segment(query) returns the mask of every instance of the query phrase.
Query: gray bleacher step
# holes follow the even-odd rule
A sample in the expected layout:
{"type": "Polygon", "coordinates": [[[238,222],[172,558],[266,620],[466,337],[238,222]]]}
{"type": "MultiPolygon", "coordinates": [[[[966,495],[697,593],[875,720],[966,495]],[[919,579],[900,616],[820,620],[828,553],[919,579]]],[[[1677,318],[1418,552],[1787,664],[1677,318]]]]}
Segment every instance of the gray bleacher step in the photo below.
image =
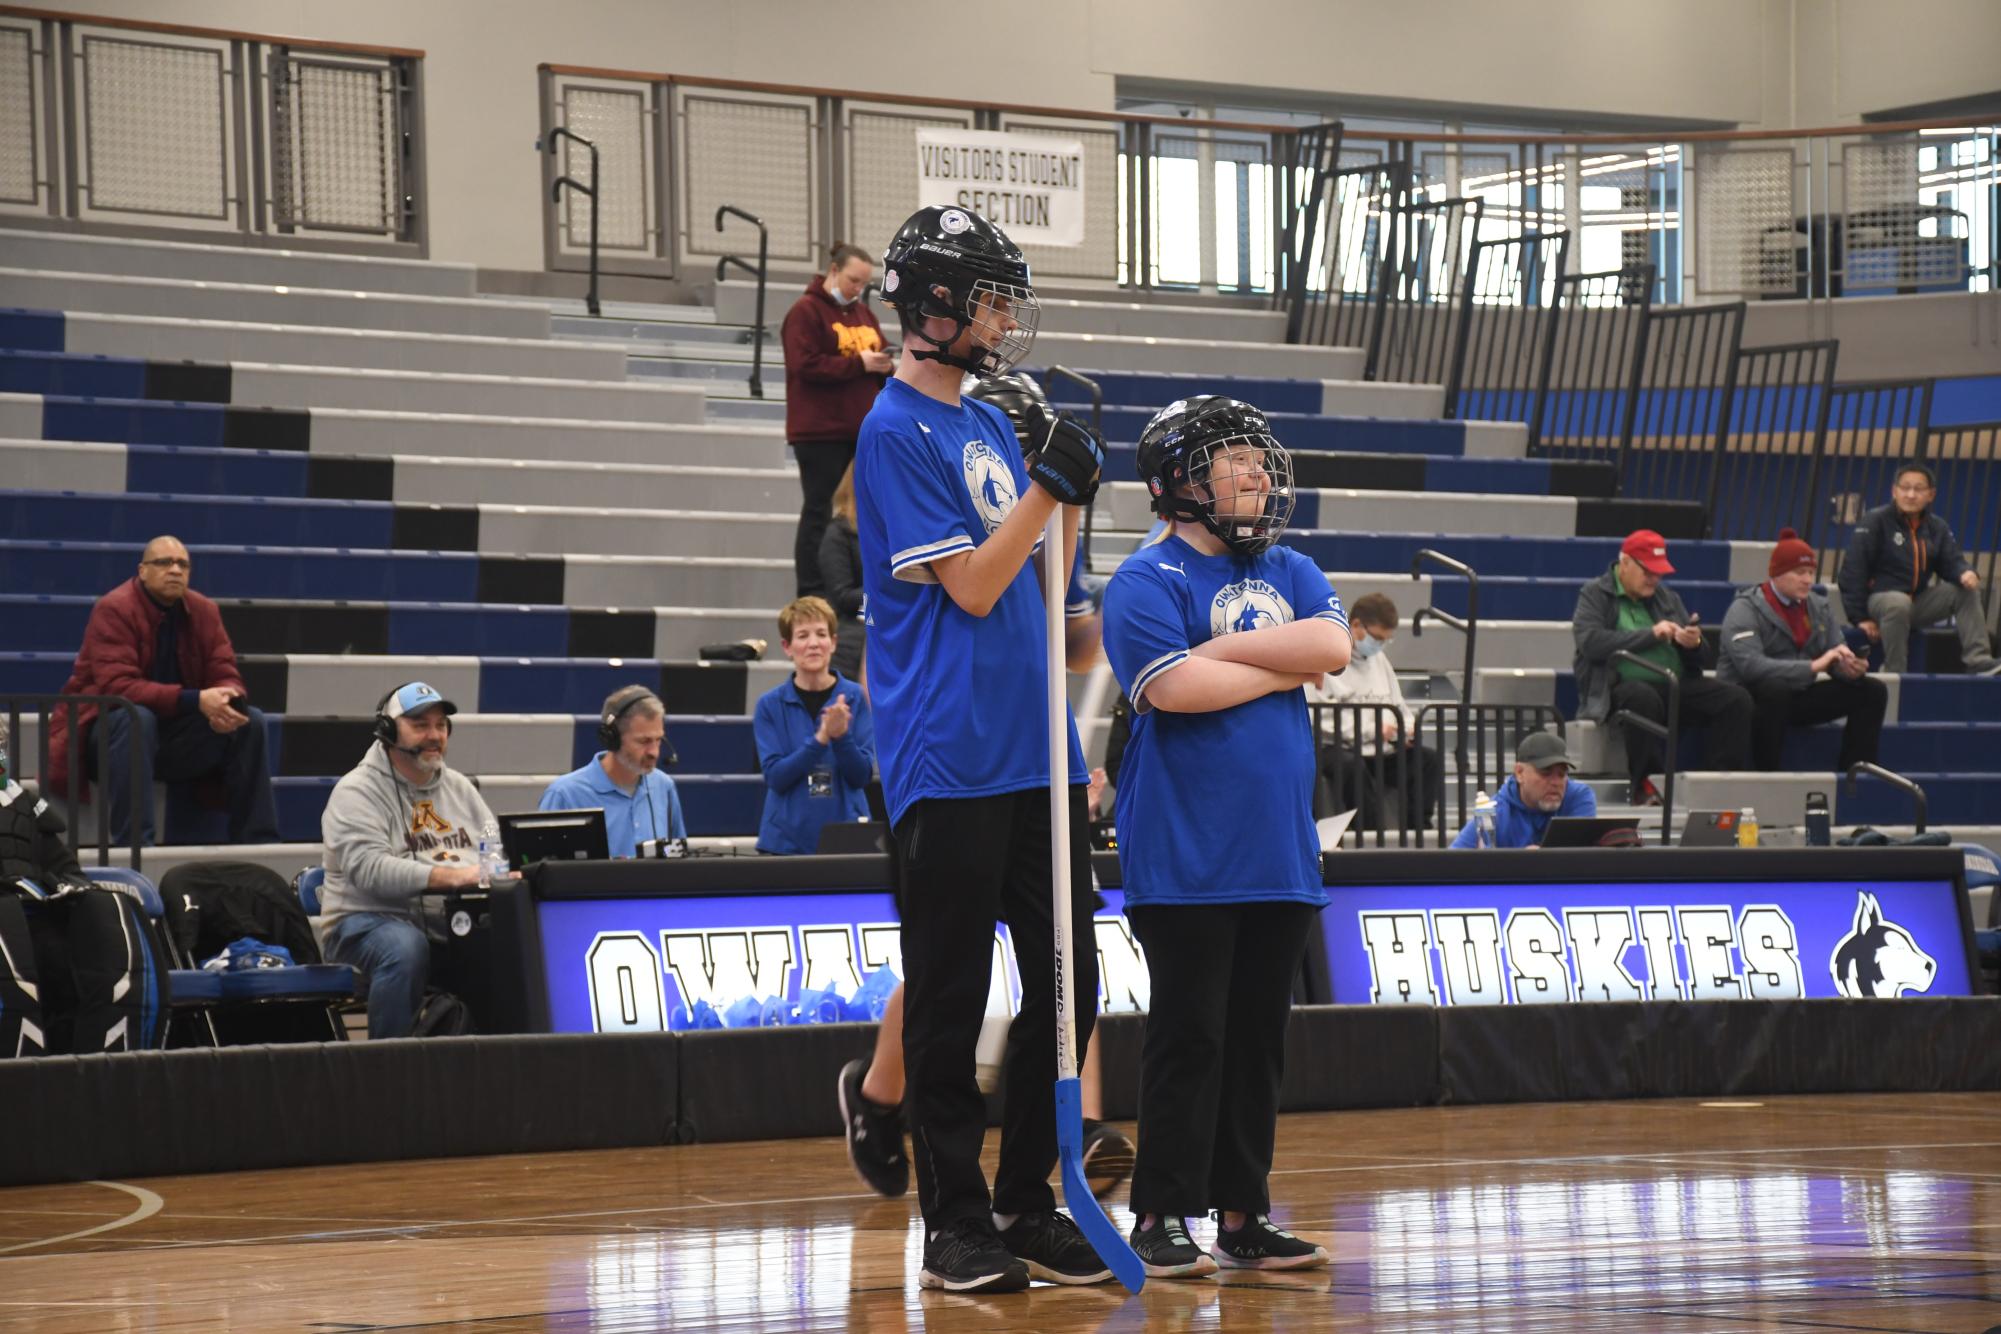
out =
{"type": "Polygon", "coordinates": [[[1323,374],[1310,377],[1323,379],[1321,411],[1323,415],[1373,417],[1406,420],[1440,419],[1444,412],[1444,392],[1441,386],[1361,380],[1358,371],[1344,375],[1323,374]]]}
{"type": "MultiPolygon", "coordinates": [[[[1318,515],[1312,526],[1318,529],[1396,533],[1434,533],[1459,535],[1575,536],[1577,523],[1577,503],[1575,498],[1426,491],[1376,491],[1327,487],[1301,489],[1317,495],[1318,515]]],[[[1152,522],[1151,496],[1140,482],[1116,482],[1101,488],[1097,514],[1119,528],[1143,530],[1152,522]]]]}
{"type": "Polygon", "coordinates": [[[0,233],[0,247],[10,264],[23,269],[212,282],[268,284],[399,294],[472,298],[475,294],[475,267],[467,264],[230,244],[226,245],[107,237],[10,229],[0,233]]]}
{"type": "Polygon", "coordinates": [[[564,601],[571,606],[643,606],[656,604],[730,609],[778,607],[790,601],[796,592],[796,572],[791,559],[598,555],[577,555],[566,559],[564,601]]]}
{"type": "Polygon", "coordinates": [[[232,367],[231,396],[234,404],[250,406],[375,409],[411,412],[499,415],[553,419],[671,423],[698,423],[706,420],[706,397],[699,386],[669,382],[618,382],[598,380],[569,380],[539,376],[499,376],[345,367],[325,367],[238,363],[232,367]]]}
{"type": "Polygon", "coordinates": [[[595,462],[779,468],[786,464],[783,433],[759,425],[738,423],[662,424],[545,421],[541,419],[438,414],[404,414],[328,408],[313,413],[312,454],[384,455],[410,453],[493,459],[571,459],[595,462]]]}
{"type": "MultiPolygon", "coordinates": [[[[48,442],[32,438],[0,438],[0,476],[26,489],[120,495],[126,491],[127,457],[125,445],[90,442],[48,442]]],[[[20,426],[21,409],[0,400],[0,428],[20,426]]]]}
{"type": "Polygon", "coordinates": [[[614,464],[553,459],[497,459],[399,455],[395,457],[394,497],[398,502],[460,504],[475,498],[495,505],[616,506],[639,509],[758,512],[795,515],[800,499],[797,470],[787,465],[771,468],[697,467],[680,465],[614,464]]]}
{"type": "Polygon", "coordinates": [[[706,395],[708,416],[712,420],[783,422],[785,415],[784,398],[753,398],[721,394],[711,387],[706,395]]]}
{"type": "Polygon", "coordinates": [[[626,354],[614,344],[462,335],[416,334],[218,319],[207,320],[65,311],[65,351],[76,353],[157,359],[268,363],[617,381],[626,379],[626,354]]]}
{"type": "Polygon", "coordinates": [[[714,557],[779,559],[791,555],[798,528],[798,514],[525,505],[481,504],[478,547],[483,555],[629,555],[636,556],[701,554],[714,557]]]}
{"type": "MultiPolygon", "coordinates": [[[[1188,297],[1167,297],[1157,301],[1134,301],[1111,291],[1102,296],[1051,296],[1038,291],[1040,333],[1109,334],[1279,343],[1283,341],[1286,319],[1283,312],[1239,302],[1204,302],[1188,297]]],[[[755,317],[755,284],[742,280],[697,284],[697,295],[713,307],[719,321],[748,326],[755,317]]],[[[775,328],[804,288],[804,282],[774,281],[766,290],[766,323],[775,328]]],[[[885,329],[895,328],[896,314],[876,301],[873,308],[885,329]]]]}
{"type": "Polygon", "coordinates": [[[279,285],[174,280],[0,268],[0,306],[205,319],[266,321],[274,323],[414,333],[458,334],[518,338],[547,338],[550,318],[544,310],[498,306],[478,299],[384,294],[279,285]]]}
{"type": "MultiPolygon", "coordinates": [[[[751,330],[745,326],[719,324],[712,321],[685,321],[626,318],[613,318],[609,312],[602,318],[553,314],[552,319],[552,336],[643,343],[665,343],[683,346],[750,346],[751,330]]],[[[766,329],[765,340],[768,356],[778,345],[776,329],[766,329]]]]}
{"type": "Polygon", "coordinates": [[[769,610],[685,606],[653,608],[655,629],[654,657],[664,661],[691,660],[698,658],[701,647],[714,644],[732,644],[747,638],[766,640],[766,661],[784,661],[778,642],[777,618],[779,603],[774,603],[769,610]]]}

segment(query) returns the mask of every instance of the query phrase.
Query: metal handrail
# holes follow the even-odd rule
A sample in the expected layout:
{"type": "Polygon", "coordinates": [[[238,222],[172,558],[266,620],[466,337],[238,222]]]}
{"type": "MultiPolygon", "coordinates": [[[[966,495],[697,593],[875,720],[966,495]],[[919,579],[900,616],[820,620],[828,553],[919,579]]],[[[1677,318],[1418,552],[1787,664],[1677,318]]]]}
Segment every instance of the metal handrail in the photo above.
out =
{"type": "Polygon", "coordinates": [[[1640,729],[1663,741],[1662,846],[1668,846],[1671,841],[1671,826],[1678,755],[1681,683],[1679,675],[1626,649],[1612,653],[1611,664],[1625,663],[1660,677],[1666,682],[1668,691],[1667,716],[1665,726],[1628,709],[1617,710],[1608,721],[1640,729]]]}
{"type": "Polygon", "coordinates": [[[723,232],[725,215],[738,217],[750,223],[759,230],[758,260],[754,267],[737,255],[724,255],[717,260],[716,277],[719,284],[731,267],[741,268],[756,280],[754,325],[751,334],[753,351],[752,366],[748,384],[751,395],[757,398],[764,397],[761,371],[762,353],[765,331],[765,313],[769,235],[767,226],[761,219],[738,207],[726,204],[718,207],[715,216],[715,231],[723,232]]]}
{"type": "Polygon", "coordinates": [[[1462,633],[1465,640],[1463,675],[1463,698],[1466,703],[1474,703],[1476,646],[1479,593],[1479,576],[1473,568],[1434,549],[1426,548],[1418,551],[1412,561],[1411,578],[1420,579],[1422,568],[1428,561],[1445,567],[1468,580],[1467,616],[1461,618],[1428,605],[1417,610],[1412,619],[1412,637],[1421,637],[1425,619],[1433,619],[1462,633]]]}
{"type": "Polygon", "coordinates": [[[1845,788],[1849,796],[1858,794],[1861,775],[1867,774],[1907,792],[1912,797],[1914,805],[1914,832],[1919,835],[1926,832],[1928,808],[1926,795],[1922,787],[1911,779],[1872,762],[1860,761],[1850,765],[1846,773],[1845,788]]]}
{"type": "MultiPolygon", "coordinates": [[[[1096,380],[1063,366],[1053,365],[1043,372],[1045,392],[1052,388],[1056,381],[1061,380],[1076,384],[1087,392],[1091,400],[1091,426],[1103,441],[1102,421],[1104,397],[1102,388],[1096,380]]],[[[1085,510],[1080,531],[1080,549],[1084,551],[1087,570],[1092,537],[1096,497],[1085,510]]]]}
{"type": "Polygon", "coordinates": [[[588,151],[590,159],[590,183],[586,185],[565,174],[558,176],[551,185],[551,203],[560,202],[562,190],[566,187],[587,197],[591,201],[589,236],[589,264],[586,303],[588,314],[593,317],[601,317],[599,290],[599,151],[595,142],[576,134],[565,127],[552,127],[546,140],[536,146],[554,156],[559,139],[568,139],[584,146],[588,151]]]}
{"type": "MultiPolygon", "coordinates": [[[[22,705],[32,707],[38,719],[38,749],[35,782],[43,798],[53,803],[57,796],[48,784],[52,739],[50,717],[55,708],[68,705],[64,720],[70,767],[64,805],[66,829],[74,851],[81,806],[84,767],[78,711],[80,705],[96,705],[101,723],[107,709],[124,709],[128,718],[128,750],[136,757],[141,738],[136,704],[121,695],[21,693],[0,696],[0,708],[6,718],[12,762],[7,770],[10,778],[17,772],[22,705]]],[[[110,740],[108,727],[99,726],[90,733],[96,744],[100,797],[96,836],[98,866],[111,866],[110,815],[104,780],[109,771],[110,740]]],[[[140,765],[129,763],[130,787],[127,830],[129,865],[134,871],[141,869],[141,801],[151,803],[152,792],[143,790],[140,765]]]]}

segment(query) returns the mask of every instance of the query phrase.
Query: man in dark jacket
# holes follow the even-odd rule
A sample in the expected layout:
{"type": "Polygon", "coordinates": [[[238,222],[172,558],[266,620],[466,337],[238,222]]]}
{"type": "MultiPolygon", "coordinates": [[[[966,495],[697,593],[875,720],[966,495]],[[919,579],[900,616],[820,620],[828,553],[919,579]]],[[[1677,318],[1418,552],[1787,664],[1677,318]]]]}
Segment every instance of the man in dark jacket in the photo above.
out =
{"type": "Polygon", "coordinates": [[[1812,548],[1787,527],[1768,561],[1768,580],[1742,591],[1725,614],[1718,677],[1747,687],[1754,700],[1753,753],[1757,769],[1778,770],[1786,729],[1846,718],[1837,767],[1841,772],[1857,761],[1875,761],[1888,697],[1885,684],[1866,675],[1867,663],[1847,647],[1826,597],[1813,588],[1819,559],[1812,548]]]}
{"type": "MultiPolygon", "coordinates": [[[[230,842],[276,842],[279,836],[266,757],[264,716],[250,704],[217,604],[190,588],[191,558],[177,538],[161,536],[146,545],[135,578],[105,594],[94,607],[65,694],[116,695],[133,702],[135,709],[110,709],[108,773],[76,775],[102,782],[114,841],[125,841],[135,817],[142,845],[154,843],[151,791],[155,777],[171,784],[219,778],[226,793],[230,842]],[[138,767],[142,809],[131,813],[131,768],[138,767]],[[131,734],[136,726],[139,736],[135,754],[131,734]]],[[[69,755],[65,706],[51,712],[49,792],[66,792],[76,757],[69,755]]],[[[79,706],[78,729],[88,763],[95,751],[86,738],[99,716],[95,705],[79,706]]]]}
{"type": "Polygon", "coordinates": [[[894,365],[877,320],[863,296],[873,272],[872,256],[855,246],[840,243],[833,248],[827,273],[812,279],[786,316],[780,332],[786,368],[786,435],[801,469],[802,509],[795,545],[795,577],[798,596],[821,594],[820,541],[829,517],[830,502],[843,473],[854,458],[860,426],[894,365]]]}
{"type": "MultiPolygon", "coordinates": [[[[1680,682],[1680,719],[1705,727],[1705,766],[1713,771],[1749,768],[1752,700],[1742,687],[1702,676],[1701,631],[1677,593],[1661,581],[1674,572],[1663,537],[1649,529],[1630,534],[1610,570],[1581,589],[1572,619],[1580,718],[1602,723],[1623,710],[1665,725],[1668,686],[1659,676],[1626,662],[1612,662],[1613,653],[1628,651],[1676,674],[1680,682]]],[[[1661,741],[1638,727],[1623,728],[1633,803],[1658,805],[1660,798],[1649,777],[1661,764],[1661,741]]]]}
{"type": "Polygon", "coordinates": [[[1868,511],[1853,532],[1838,583],[1848,619],[1884,649],[1884,671],[1895,673],[1907,671],[1910,632],[1953,617],[1960,638],[1962,662],[1969,672],[1993,675],[2001,671],[1991,649],[1978,575],[1969,565],[1951,528],[1930,509],[1936,495],[1936,477],[1929,466],[1915,462],[1901,466],[1894,481],[1891,504],[1868,511]]]}

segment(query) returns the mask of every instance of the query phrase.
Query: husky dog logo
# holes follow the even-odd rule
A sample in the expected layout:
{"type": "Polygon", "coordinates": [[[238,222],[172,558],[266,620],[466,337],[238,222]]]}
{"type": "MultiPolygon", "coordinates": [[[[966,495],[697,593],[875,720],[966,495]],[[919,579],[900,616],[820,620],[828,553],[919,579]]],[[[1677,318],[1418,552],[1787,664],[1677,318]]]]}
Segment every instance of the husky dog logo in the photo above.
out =
{"type": "Polygon", "coordinates": [[[1273,586],[1263,580],[1249,579],[1223,586],[1214,597],[1210,611],[1212,637],[1292,622],[1294,614],[1288,603],[1273,586]]]}
{"type": "Polygon", "coordinates": [[[1011,511],[1017,499],[1014,477],[1005,459],[983,439],[973,439],[964,446],[962,461],[966,484],[976,509],[990,534],[996,531],[1011,511]]]}
{"type": "Polygon", "coordinates": [[[1936,961],[1919,947],[1906,929],[1885,919],[1876,896],[1863,890],[1859,893],[1852,929],[1836,946],[1829,962],[1837,992],[1844,997],[1896,997],[1908,992],[1927,992],[1936,975],[1936,961]]]}

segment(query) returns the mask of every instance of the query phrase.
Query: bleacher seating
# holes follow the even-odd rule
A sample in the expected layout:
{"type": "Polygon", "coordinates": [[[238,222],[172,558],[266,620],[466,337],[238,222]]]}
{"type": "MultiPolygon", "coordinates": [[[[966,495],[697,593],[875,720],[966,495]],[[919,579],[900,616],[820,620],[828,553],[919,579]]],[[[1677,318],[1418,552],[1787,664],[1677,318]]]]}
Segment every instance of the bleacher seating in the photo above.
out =
{"type": "MultiPolygon", "coordinates": [[[[700,664],[700,645],[775,634],[775,610],[790,597],[797,484],[781,431],[783,366],[766,363],[766,399],[746,395],[748,313],[741,284],[721,284],[713,308],[607,304],[604,319],[585,319],[575,302],[477,296],[466,266],[35,235],[0,273],[0,335],[0,693],[60,689],[95,597],[130,575],[139,543],[171,531],[192,548],[195,586],[220,601],[255,702],[266,712],[283,837],[310,846],[328,790],[367,745],[367,714],[387,684],[423,676],[462,704],[451,757],[500,811],[531,806],[548,780],[590,757],[597,704],[613,687],[641,680],[666,700],[682,798],[693,834],[742,840],[755,831],[762,794],[748,717],[757,695],[786,677],[784,661],[700,664]]],[[[1230,392],[1262,405],[1299,459],[1294,545],[1317,561],[1347,599],[1389,591],[1407,617],[1394,661],[1459,692],[1464,641],[1442,628],[1413,636],[1407,618],[1423,605],[1465,614],[1467,581],[1411,566],[1420,548],[1442,549],[1480,571],[1477,698],[1575,707],[1568,620],[1579,584],[1603,571],[1629,528],[1655,526],[1673,539],[1677,589],[1707,626],[1719,624],[1737,585],[1763,575],[1765,544],[1706,540],[1699,505],[1618,497],[1612,464],[1531,457],[1520,423],[1444,420],[1440,387],[1362,381],[1357,352],[1284,345],[1281,317],[1245,306],[1050,300],[1033,357],[1088,373],[1104,391],[1111,478],[1095,517],[1094,567],[1106,575],[1148,527],[1146,497],[1132,477],[1132,440],[1157,406],[1192,392],[1230,392]]],[[[1925,783],[1935,824],[2001,826],[1994,785],[2001,683],[1953,676],[1894,680],[1882,762],[1925,783]]],[[[1754,780],[1785,791],[1830,790],[1840,824],[1906,822],[1901,795],[1878,785],[1836,795],[1833,728],[1793,736],[1787,777],[1754,780]]],[[[1570,726],[1605,801],[1623,802],[1619,743],[1604,728],[1570,726]]],[[[1722,780],[1689,774],[1679,805],[1723,792],[1722,780]]],[[[313,855],[296,847],[270,858],[288,875],[313,855]]],[[[212,829],[167,829],[169,840],[212,837],[212,829]]],[[[1074,385],[1055,385],[1058,402],[1082,403],[1074,385]]],[[[1084,719],[1095,752],[1103,718],[1084,719]]],[[[32,734],[15,751],[32,766],[32,734]]]]}

